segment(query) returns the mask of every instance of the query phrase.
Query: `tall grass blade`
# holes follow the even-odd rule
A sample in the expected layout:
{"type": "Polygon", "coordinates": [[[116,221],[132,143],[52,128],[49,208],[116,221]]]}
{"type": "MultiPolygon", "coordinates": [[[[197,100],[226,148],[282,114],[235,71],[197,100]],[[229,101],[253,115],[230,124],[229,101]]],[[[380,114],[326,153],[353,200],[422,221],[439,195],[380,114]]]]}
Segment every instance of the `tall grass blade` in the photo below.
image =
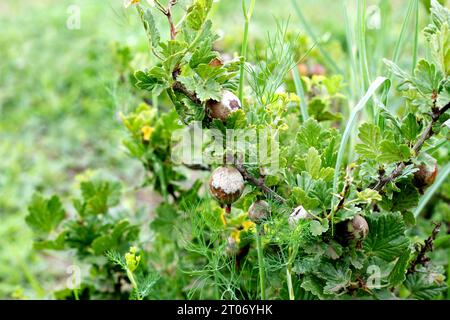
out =
{"type": "Polygon", "coordinates": [[[295,86],[296,92],[300,99],[300,108],[303,122],[307,120],[309,116],[308,114],[307,105],[306,101],[302,84],[300,75],[296,66],[292,69],[292,72],[295,86]]]}
{"type": "Polygon", "coordinates": [[[334,211],[336,200],[335,196],[338,192],[338,181],[339,177],[340,169],[342,165],[346,147],[347,143],[352,131],[356,118],[358,114],[366,105],[369,100],[374,94],[379,87],[388,79],[384,77],[377,77],[372,83],[365,94],[360,100],[357,104],[352,110],[348,121],[346,125],[344,133],[340,144],[336,162],[334,175],[333,182],[333,195],[331,209],[331,218],[333,224],[334,215],[334,211]]]}
{"type": "Polygon", "coordinates": [[[311,39],[318,44],[318,48],[325,59],[325,60],[328,65],[333,71],[334,73],[343,74],[342,70],[340,69],[336,63],[328,53],[321,45],[320,42],[315,34],[310,27],[303,14],[302,13],[300,8],[297,3],[297,0],[292,0],[293,7],[305,30],[311,39]]]}

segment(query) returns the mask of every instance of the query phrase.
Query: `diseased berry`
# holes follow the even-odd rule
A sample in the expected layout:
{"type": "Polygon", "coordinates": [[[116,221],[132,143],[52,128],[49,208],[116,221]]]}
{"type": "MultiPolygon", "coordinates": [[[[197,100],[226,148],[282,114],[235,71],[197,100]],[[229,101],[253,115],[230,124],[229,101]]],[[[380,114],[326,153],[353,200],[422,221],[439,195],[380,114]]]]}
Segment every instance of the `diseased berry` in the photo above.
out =
{"type": "Polygon", "coordinates": [[[267,219],[270,213],[270,207],[268,203],[266,201],[262,200],[258,200],[251,205],[248,211],[248,216],[251,221],[255,223],[259,223],[264,220],[267,219]]]}
{"type": "Polygon", "coordinates": [[[365,239],[369,232],[369,227],[367,222],[365,218],[360,215],[356,215],[352,220],[348,220],[338,223],[336,227],[338,241],[344,244],[348,244],[354,241],[359,242],[364,239],[365,239]]]}
{"type": "Polygon", "coordinates": [[[314,217],[306,211],[303,206],[299,205],[301,206],[296,207],[293,211],[289,217],[289,225],[292,227],[296,225],[300,220],[309,219],[314,219],[314,217]]]}
{"type": "Polygon", "coordinates": [[[414,173],[413,182],[414,186],[418,188],[420,193],[423,194],[425,189],[434,183],[435,180],[438,172],[438,168],[437,163],[433,158],[434,161],[430,161],[430,163],[424,163],[424,162],[417,166],[418,170],[414,173]]]}
{"type": "Polygon", "coordinates": [[[364,217],[360,215],[356,215],[351,222],[351,230],[353,234],[355,239],[357,240],[364,239],[367,235],[369,231],[369,227],[367,222],[364,217]]]}
{"type": "Polygon", "coordinates": [[[231,113],[236,111],[241,108],[241,103],[238,97],[229,91],[223,91],[221,101],[217,101],[210,99],[212,100],[207,101],[206,106],[207,113],[211,119],[218,119],[224,122],[226,121],[231,113]]]}
{"type": "Polygon", "coordinates": [[[235,255],[238,253],[239,249],[239,245],[235,239],[231,236],[230,236],[227,238],[225,250],[228,255],[235,255]]]}
{"type": "Polygon", "coordinates": [[[221,166],[216,169],[212,172],[209,184],[210,191],[216,200],[223,205],[230,205],[234,202],[239,199],[243,191],[245,186],[243,177],[239,171],[235,168],[231,166],[221,166]]]}

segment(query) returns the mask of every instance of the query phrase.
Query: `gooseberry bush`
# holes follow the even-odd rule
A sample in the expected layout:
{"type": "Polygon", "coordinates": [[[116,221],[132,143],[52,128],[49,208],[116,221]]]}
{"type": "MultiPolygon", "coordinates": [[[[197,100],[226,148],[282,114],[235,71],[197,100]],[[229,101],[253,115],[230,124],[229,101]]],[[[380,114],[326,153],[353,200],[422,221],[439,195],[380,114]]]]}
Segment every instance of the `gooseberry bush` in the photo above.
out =
{"type": "MultiPolygon", "coordinates": [[[[268,36],[265,48],[248,57],[245,38],[241,55],[233,57],[216,49],[217,35],[209,18],[213,0],[196,0],[188,4],[170,0],[166,6],[156,1],[131,1],[129,10],[136,9],[147,36],[155,64],[134,73],[135,87],[152,95],[152,103],[142,103],[132,112],[120,116],[128,137],[122,142],[128,155],[141,163],[146,175],[141,186],[161,195],[162,201],[156,208],[149,227],[141,217],[129,212],[121,205],[121,183],[110,181],[86,180],[81,183],[81,196],[73,202],[73,210],[65,210],[59,196],[46,198],[37,193],[32,199],[26,221],[35,233],[35,250],[70,250],[88,268],[77,286],[53,293],[57,299],[390,299],[398,298],[433,299],[446,297],[445,263],[428,258],[434,247],[449,249],[449,236],[440,236],[440,229],[448,230],[449,207],[441,207],[441,220],[436,222],[426,240],[414,234],[419,202],[430,194],[446,193],[445,177],[448,173],[448,124],[450,100],[450,11],[435,1],[431,2],[431,22],[423,32],[429,53],[428,59],[419,59],[411,73],[386,58],[385,77],[376,78],[355,106],[347,110],[346,79],[319,66],[316,74],[290,72],[295,68],[302,70],[309,51],[299,46],[300,36],[288,31],[288,24],[277,23],[277,31],[268,36]],[[199,142],[200,155],[210,154],[208,161],[182,156],[187,149],[185,137],[199,142]],[[266,134],[237,145],[229,142],[229,137],[243,137],[248,131],[266,134]],[[402,107],[393,112],[388,97],[390,92],[402,97],[402,107]],[[158,28],[157,19],[166,17],[167,29],[158,28]],[[174,10],[184,12],[179,21],[175,21],[174,10]],[[400,83],[391,89],[390,74],[400,83]],[[267,150],[270,157],[257,157],[262,149],[267,150]],[[201,131],[201,138],[192,135],[196,128],[201,131]]],[[[250,20],[254,2],[247,8],[244,3],[245,19],[250,20]]]]}

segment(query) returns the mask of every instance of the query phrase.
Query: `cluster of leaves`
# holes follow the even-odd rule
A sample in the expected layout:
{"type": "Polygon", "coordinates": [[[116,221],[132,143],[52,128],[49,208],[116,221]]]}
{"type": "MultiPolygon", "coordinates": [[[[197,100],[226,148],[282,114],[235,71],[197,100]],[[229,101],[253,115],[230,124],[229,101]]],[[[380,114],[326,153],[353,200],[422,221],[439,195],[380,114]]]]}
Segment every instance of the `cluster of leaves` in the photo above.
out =
{"type": "MultiPolygon", "coordinates": [[[[35,194],[29,206],[29,214],[26,218],[26,222],[34,232],[36,239],[33,247],[38,250],[69,250],[74,251],[79,259],[91,261],[90,277],[86,277],[85,281],[79,287],[81,296],[85,298],[123,298],[128,289],[117,286],[116,280],[119,275],[115,267],[103,259],[105,252],[109,250],[123,251],[128,249],[132,243],[138,240],[140,231],[139,226],[130,222],[127,218],[127,212],[118,207],[120,199],[120,184],[103,181],[87,181],[81,183],[81,198],[73,200],[73,206],[76,212],[69,215],[58,196],[46,198],[39,194],[35,194]]],[[[72,291],[64,290],[54,294],[60,298],[74,298],[72,291]]]]}
{"type": "MultiPolygon", "coordinates": [[[[211,99],[217,100],[221,99],[222,88],[236,89],[236,77],[240,61],[228,61],[224,63],[219,57],[218,52],[214,51],[212,44],[219,38],[212,30],[212,22],[206,18],[212,6],[213,0],[196,1],[186,9],[186,13],[181,22],[180,30],[173,30],[169,41],[162,41],[151,8],[144,9],[139,3],[137,7],[139,12],[152,48],[155,55],[161,62],[149,70],[142,70],[135,73],[137,87],[151,92],[157,95],[166,90],[175,106],[181,120],[186,124],[192,121],[202,121],[205,117],[204,106],[205,102],[211,99]],[[189,91],[195,98],[188,94],[185,90],[189,91]]],[[[171,8],[166,8],[165,15],[170,14],[171,8]]],[[[176,28],[172,24],[170,28],[176,28]]]]}
{"type": "MultiPolygon", "coordinates": [[[[139,242],[137,227],[115,216],[108,208],[118,204],[117,187],[107,183],[87,183],[82,185],[83,198],[73,203],[78,215],[68,221],[60,234],[50,239],[42,238],[35,246],[44,249],[76,249],[80,258],[108,254],[110,262],[103,257],[103,267],[93,263],[98,278],[101,271],[112,275],[111,261],[125,275],[132,288],[132,297],[139,299],[148,297],[154,289],[173,298],[212,298],[252,299],[262,297],[286,299],[412,298],[429,299],[439,297],[445,288],[443,269],[433,263],[415,263],[420,250],[416,245],[423,239],[407,237],[407,228],[416,222],[411,210],[417,206],[420,191],[412,184],[416,166],[427,153],[421,149],[425,143],[434,148],[432,136],[445,137],[449,132],[442,125],[447,118],[449,83],[448,35],[449,11],[433,1],[432,24],[425,30],[435,61],[420,60],[412,77],[389,61],[388,66],[402,81],[399,89],[404,91],[407,103],[405,114],[398,116],[379,106],[378,111],[383,121],[363,123],[360,127],[355,150],[358,156],[353,163],[353,149],[347,153],[349,165],[343,170],[338,165],[338,152],[341,136],[334,123],[341,118],[342,80],[340,76],[302,78],[307,95],[309,119],[304,119],[299,107],[299,97],[290,93],[280,93],[278,89],[286,80],[286,75],[295,64],[294,46],[288,44],[286,27],[280,26],[275,36],[268,39],[268,48],[251,67],[247,64],[250,90],[240,111],[234,113],[224,122],[206,118],[205,105],[208,100],[219,100],[224,89],[236,90],[237,69],[242,61],[224,63],[213,47],[216,37],[207,18],[213,0],[197,0],[185,9],[185,15],[176,26],[172,21],[173,2],[166,8],[145,8],[138,3],[137,8],[144,25],[153,53],[161,61],[149,70],[135,72],[136,86],[157,95],[166,91],[175,108],[165,112],[145,104],[121,118],[129,134],[124,144],[130,156],[140,161],[148,174],[144,183],[163,196],[150,226],[153,236],[151,247],[142,252],[147,264],[142,263],[134,248],[123,258],[120,252],[125,252],[133,242],[139,242]],[[279,166],[276,170],[264,163],[243,166],[248,183],[242,196],[233,206],[230,216],[202,189],[204,178],[186,169],[171,162],[171,138],[175,131],[194,120],[201,121],[204,127],[221,129],[270,128],[280,150],[279,166]],[[256,224],[250,221],[247,212],[252,203],[264,198],[269,204],[271,214],[256,224]],[[158,9],[169,18],[170,39],[163,41],[152,14],[158,9]],[[367,229],[357,237],[351,222],[357,217],[367,223],[367,229]],[[290,214],[300,208],[308,214],[302,219],[293,219],[290,214]],[[336,175],[340,180],[336,195],[334,179],[336,175]],[[157,273],[151,271],[150,263],[157,273]]],[[[45,199],[37,195],[33,200],[27,221],[37,234],[46,236],[59,226],[65,215],[58,198],[45,199]]]]}

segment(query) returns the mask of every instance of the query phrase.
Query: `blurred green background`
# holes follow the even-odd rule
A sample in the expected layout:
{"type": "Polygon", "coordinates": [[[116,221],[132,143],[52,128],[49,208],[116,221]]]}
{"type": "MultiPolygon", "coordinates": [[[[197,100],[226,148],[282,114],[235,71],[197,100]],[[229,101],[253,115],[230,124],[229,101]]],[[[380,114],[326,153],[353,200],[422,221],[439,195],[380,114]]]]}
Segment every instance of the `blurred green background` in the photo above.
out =
{"type": "MultiPolygon", "coordinates": [[[[31,298],[40,297],[62,285],[66,275],[67,258],[33,252],[31,234],[24,222],[28,202],[35,188],[46,194],[73,195],[80,180],[88,176],[97,175],[122,181],[125,185],[127,206],[131,208],[157,201],[148,195],[132,192],[143,173],[138,164],[126,156],[120,144],[123,134],[118,115],[135,107],[146,97],[132,88],[126,77],[130,70],[151,64],[147,43],[135,11],[131,9],[125,10],[122,0],[1,0],[0,5],[0,298],[31,298]],[[71,30],[67,28],[67,20],[80,9],[80,29],[71,30]]],[[[341,66],[345,66],[345,26],[343,22],[342,1],[297,0],[310,26],[318,36],[329,33],[331,38],[324,46],[341,66]]],[[[290,21],[290,29],[303,33],[303,28],[289,0],[257,0],[250,30],[250,40],[261,39],[275,28],[276,21],[290,21]]],[[[242,36],[243,20],[240,0],[220,0],[215,6],[213,13],[215,27],[222,30],[221,48],[231,53],[239,50],[242,36]]],[[[389,31],[383,38],[383,47],[377,47],[379,56],[392,56],[392,45],[397,39],[408,1],[382,1],[368,1],[368,5],[389,6],[385,16],[389,31]]],[[[409,63],[410,50],[402,59],[409,63]]]]}

